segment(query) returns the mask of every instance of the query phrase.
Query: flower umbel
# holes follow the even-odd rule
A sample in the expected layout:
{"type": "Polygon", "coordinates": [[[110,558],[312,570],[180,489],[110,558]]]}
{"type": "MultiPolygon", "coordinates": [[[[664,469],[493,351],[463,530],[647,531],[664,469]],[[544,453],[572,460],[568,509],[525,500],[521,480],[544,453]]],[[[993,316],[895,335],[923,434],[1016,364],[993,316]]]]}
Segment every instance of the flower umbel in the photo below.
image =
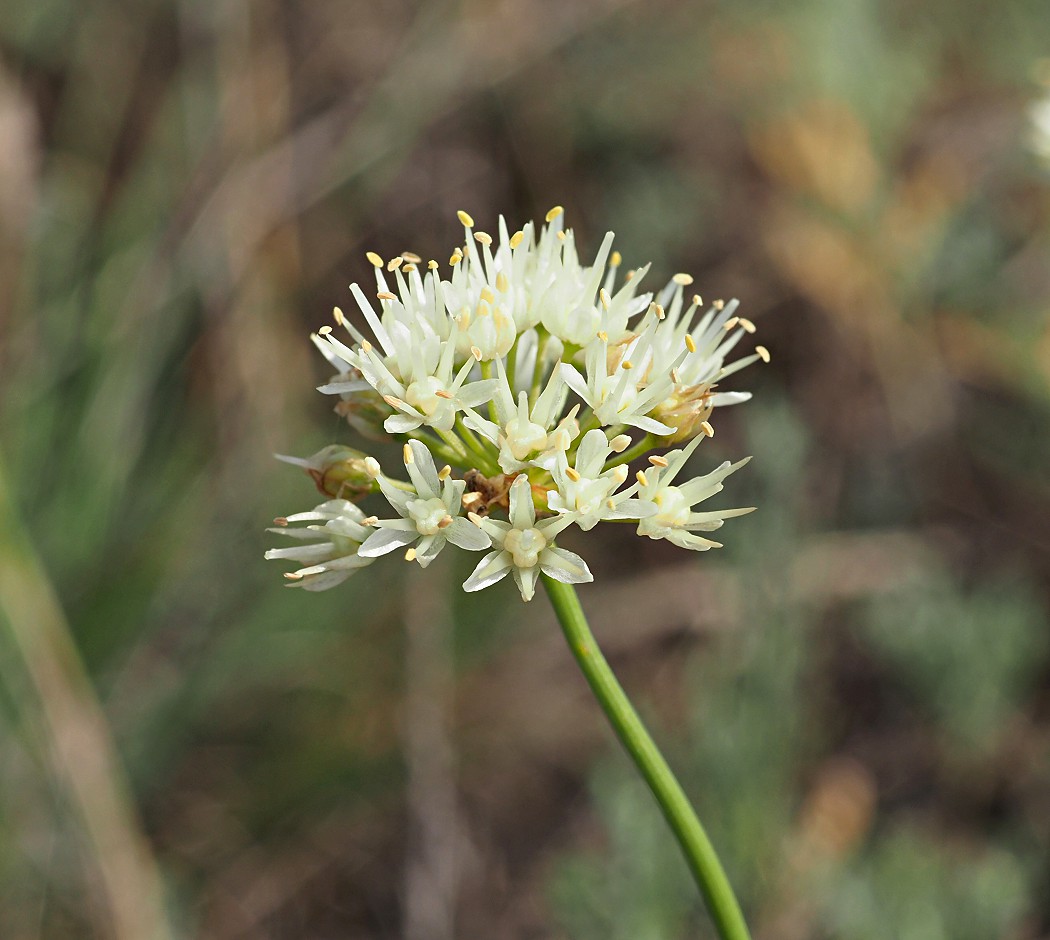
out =
{"type": "Polygon", "coordinates": [[[751,394],[722,387],[737,371],[770,355],[763,346],[731,362],[729,357],[756,329],[737,313],[737,301],[704,304],[699,295],[686,296],[692,277],[678,273],[656,294],[640,291],[648,266],[621,274],[622,260],[608,232],[591,263],[582,259],[561,207],[553,208],[539,227],[530,222],[513,234],[500,216],[495,237],[477,229],[469,213],[459,212],[465,238],[449,257],[449,272],[407,251],[389,260],[368,252],[375,279],[374,301],[357,283],[349,287],[361,324],[335,308],[335,324],[348,335],[339,340],[332,326],[323,326],[311,337],[337,374],[319,390],[339,398],[335,409],[363,434],[401,441],[407,481],[386,476],[372,457],[335,444],[304,460],[285,458],[306,470],[331,501],[286,519],[274,531],[305,543],[266,553],[304,566],[287,575],[292,585],[318,591],[333,586],[378,557],[399,550],[425,568],[448,544],[467,551],[488,551],[463,586],[468,592],[482,589],[511,573],[525,601],[532,598],[540,572],[567,584],[593,580],[583,559],[553,543],[571,525],[587,531],[604,522],[636,523],[638,534],[698,551],[720,546],[702,534],[751,509],[695,511],[694,506],[720,492],[726,477],[747,462],[725,463],[709,473],[675,485],[688,459],[712,429],[717,408],[747,400],[751,394]],[[355,503],[382,495],[395,514],[366,515],[355,503]],[[311,522],[306,528],[287,528],[288,522],[311,522]]]}

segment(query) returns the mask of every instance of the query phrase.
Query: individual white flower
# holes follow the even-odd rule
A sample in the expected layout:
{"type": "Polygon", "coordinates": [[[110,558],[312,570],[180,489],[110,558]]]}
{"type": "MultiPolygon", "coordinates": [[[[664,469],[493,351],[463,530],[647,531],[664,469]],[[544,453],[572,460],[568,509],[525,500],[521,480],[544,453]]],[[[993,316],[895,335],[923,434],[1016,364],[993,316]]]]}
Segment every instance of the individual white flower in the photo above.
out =
{"type": "Polygon", "coordinates": [[[665,457],[649,458],[653,468],[638,473],[639,499],[655,508],[655,512],[641,519],[637,530],[638,534],[653,539],[665,539],[682,548],[701,551],[722,547],[721,543],[694,534],[699,531],[712,531],[721,527],[725,519],[744,515],[754,511],[754,507],[702,512],[691,511],[694,505],[723,490],[722,481],[749,461],[749,457],[735,463],[725,462],[708,474],[693,479],[679,486],[673,485],[673,481],[704,437],[694,438],[684,449],[669,452],[665,457]]]}
{"type": "Polygon", "coordinates": [[[509,522],[472,515],[471,520],[492,538],[495,549],[486,555],[463,585],[465,591],[472,592],[487,588],[511,572],[525,602],[533,597],[540,572],[565,583],[579,583],[592,581],[593,577],[584,560],[574,553],[554,546],[553,541],[558,534],[575,521],[574,514],[568,513],[537,521],[529,479],[526,474],[519,474],[511,485],[509,499],[509,522]]]}
{"type": "Polygon", "coordinates": [[[610,347],[610,337],[602,331],[585,349],[586,380],[575,366],[562,362],[560,369],[565,382],[592,410],[603,426],[629,425],[659,436],[675,433],[673,427],[650,416],[650,412],[673,390],[671,371],[688,352],[684,347],[678,358],[659,370],[651,369],[653,331],[657,316],[650,312],[643,321],[638,332],[619,344],[610,347]]]}
{"type": "Polygon", "coordinates": [[[319,540],[308,544],[270,550],[265,553],[265,559],[291,560],[304,566],[285,575],[292,585],[312,591],[323,591],[345,581],[354,571],[371,563],[374,559],[359,554],[359,548],[372,531],[363,524],[364,514],[354,503],[339,498],[321,504],[311,511],[303,512],[276,520],[278,527],[267,530],[300,541],[319,540]],[[296,522],[323,522],[324,525],[311,525],[300,528],[287,528],[288,524],[296,522]]]}
{"type": "Polygon", "coordinates": [[[464,424],[500,448],[498,463],[504,473],[516,473],[530,465],[551,468],[558,454],[564,452],[578,435],[579,427],[576,417],[578,406],[559,419],[567,398],[567,388],[558,370],[552,372],[546,385],[530,409],[528,392],[520,390],[516,404],[502,361],[496,360],[497,388],[492,400],[498,423],[484,418],[474,410],[468,409],[464,424]]]}
{"type": "Polygon", "coordinates": [[[576,453],[574,467],[569,467],[566,454],[559,454],[552,472],[558,489],[548,492],[548,508],[557,513],[574,513],[576,521],[582,530],[590,530],[601,520],[635,520],[657,511],[652,505],[630,497],[639,488],[637,483],[619,493],[614,492],[627,480],[628,470],[624,464],[605,470],[605,463],[615,449],[608,440],[604,431],[595,428],[585,434],[576,453]]]}
{"type": "Polygon", "coordinates": [[[400,548],[415,544],[406,557],[425,567],[438,555],[447,542],[469,551],[482,551],[491,545],[489,537],[460,514],[465,481],[452,479],[447,466],[439,473],[428,449],[421,442],[413,440],[404,446],[404,462],[415,491],[398,488],[381,473],[376,474],[381,491],[400,518],[371,520],[374,529],[359,549],[359,555],[368,558],[378,557],[400,548]]]}
{"type": "MultiPolygon", "coordinates": [[[[496,387],[496,380],[467,381],[476,363],[470,358],[458,370],[454,370],[455,344],[444,341],[422,323],[407,324],[393,323],[390,332],[383,331],[382,343],[388,354],[385,360],[368,341],[362,341],[359,350],[353,350],[333,337],[328,326],[319,330],[318,344],[326,344],[330,352],[360,371],[369,384],[379,392],[387,403],[398,412],[385,419],[384,428],[391,434],[406,433],[425,425],[447,432],[454,427],[456,414],[466,408],[478,405],[490,398],[496,387]]],[[[357,390],[357,382],[345,383],[339,381],[319,387],[320,391],[331,395],[357,390]]]]}

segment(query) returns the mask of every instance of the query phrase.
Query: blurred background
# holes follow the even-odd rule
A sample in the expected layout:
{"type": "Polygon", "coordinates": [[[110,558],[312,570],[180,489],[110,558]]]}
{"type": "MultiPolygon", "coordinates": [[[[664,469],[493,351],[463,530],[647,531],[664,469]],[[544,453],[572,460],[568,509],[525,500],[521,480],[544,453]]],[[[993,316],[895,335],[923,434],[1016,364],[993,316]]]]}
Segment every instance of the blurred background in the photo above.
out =
{"type": "Polygon", "coordinates": [[[561,203],[587,252],[612,228],[628,267],[653,261],[653,286],[689,270],[705,297],[738,297],[774,361],[742,374],[756,400],[719,413],[718,435],[698,452],[697,470],[753,453],[718,504],[760,507],[725,527],[725,550],[696,556],[636,537],[576,539],[598,581],[580,591],[599,638],[699,807],[761,940],[1025,940],[1050,937],[1050,15],[1045,0],[710,2],[555,0],[360,3],[341,0],[16,0],[0,5],[0,929],[3,940],[313,938],[661,940],[712,936],[680,855],[577,674],[542,596],[526,608],[507,584],[467,598],[452,558],[421,573],[390,561],[320,596],[284,589],[278,566],[263,562],[269,520],[319,502],[309,479],[271,457],[356,440],[315,388],[330,372],[306,338],[371,270],[364,250],[445,258],[462,233],[453,212],[466,208],[489,231],[503,212],[513,228],[561,203]]]}

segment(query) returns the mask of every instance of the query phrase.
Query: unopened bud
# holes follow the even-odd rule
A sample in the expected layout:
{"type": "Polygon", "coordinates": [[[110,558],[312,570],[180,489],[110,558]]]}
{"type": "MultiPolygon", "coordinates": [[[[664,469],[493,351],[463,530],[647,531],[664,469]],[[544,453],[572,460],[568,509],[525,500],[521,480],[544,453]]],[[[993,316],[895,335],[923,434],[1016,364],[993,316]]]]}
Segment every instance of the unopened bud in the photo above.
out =
{"type": "Polygon", "coordinates": [[[303,462],[304,468],[314,481],[319,491],[328,497],[356,501],[379,489],[374,477],[368,473],[366,462],[368,458],[366,454],[351,448],[340,445],[329,445],[303,462]]]}

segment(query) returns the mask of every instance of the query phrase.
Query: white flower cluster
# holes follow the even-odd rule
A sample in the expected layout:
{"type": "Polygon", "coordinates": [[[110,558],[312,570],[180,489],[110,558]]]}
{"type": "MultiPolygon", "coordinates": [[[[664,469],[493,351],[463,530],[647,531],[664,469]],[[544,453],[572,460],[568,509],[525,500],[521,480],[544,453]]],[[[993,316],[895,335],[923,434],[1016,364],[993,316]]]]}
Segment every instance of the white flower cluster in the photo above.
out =
{"type": "Polygon", "coordinates": [[[403,548],[405,557],[426,567],[446,545],[486,553],[463,587],[476,592],[511,573],[525,601],[532,598],[539,572],[569,584],[593,580],[585,560],[553,543],[571,524],[587,531],[602,521],[636,524],[638,534],[699,551],[720,545],[701,535],[752,509],[694,511],[695,506],[721,490],[723,480],[746,462],[726,463],[706,475],[674,485],[700,440],[714,433],[709,419],[715,408],[748,400],[751,394],[718,389],[727,377],[769,353],[762,346],[727,365],[727,355],[756,328],[736,313],[737,301],[704,305],[699,295],[686,296],[692,277],[679,273],[656,295],[639,291],[647,266],[618,279],[621,258],[607,233],[592,265],[582,263],[560,207],[554,208],[539,231],[530,223],[512,235],[500,217],[498,239],[475,229],[472,217],[460,211],[466,237],[449,258],[450,274],[408,252],[388,261],[369,251],[376,281],[375,304],[356,283],[349,288],[371,335],[367,335],[336,307],[334,321],[350,335],[346,343],[324,326],[311,338],[338,373],[319,390],[340,398],[335,409],[366,435],[401,440],[407,480],[388,478],[373,457],[333,445],[308,460],[296,460],[330,499],[312,511],[278,519],[275,531],[301,544],[268,552],[266,558],[289,559],[302,566],[286,575],[294,586],[323,591],[386,553],[403,548]],[[355,502],[380,493],[394,513],[367,517],[355,502]],[[644,460],[646,465],[631,478],[630,463],[644,460]]]}

